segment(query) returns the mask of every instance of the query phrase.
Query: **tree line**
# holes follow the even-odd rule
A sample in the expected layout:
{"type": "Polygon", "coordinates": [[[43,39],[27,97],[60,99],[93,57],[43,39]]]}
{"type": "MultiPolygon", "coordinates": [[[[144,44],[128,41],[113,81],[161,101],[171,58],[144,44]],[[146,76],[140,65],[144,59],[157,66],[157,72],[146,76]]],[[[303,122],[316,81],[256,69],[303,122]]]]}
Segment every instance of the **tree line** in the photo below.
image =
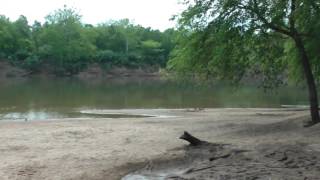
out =
{"type": "Polygon", "coordinates": [[[9,62],[14,65],[24,68],[32,72],[37,72],[44,68],[49,68],[54,74],[63,76],[75,74],[86,68],[89,64],[98,63],[104,68],[107,69],[117,66],[132,68],[147,66],[165,67],[174,44],[173,40],[176,33],[174,29],[169,29],[163,32],[133,24],[127,19],[116,21],[110,21],[95,26],[82,23],[81,16],[72,8],[65,7],[55,11],[47,16],[43,24],[36,21],[30,26],[26,17],[21,15],[16,21],[12,22],[5,16],[0,16],[0,59],[9,62]]]}

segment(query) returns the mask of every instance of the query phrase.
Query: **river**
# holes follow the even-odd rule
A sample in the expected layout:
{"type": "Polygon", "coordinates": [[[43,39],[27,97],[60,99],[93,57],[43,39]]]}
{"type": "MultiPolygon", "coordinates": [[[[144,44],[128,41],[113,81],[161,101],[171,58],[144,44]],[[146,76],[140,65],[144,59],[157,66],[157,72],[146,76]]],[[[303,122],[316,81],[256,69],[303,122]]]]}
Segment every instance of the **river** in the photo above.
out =
{"type": "MultiPolygon", "coordinates": [[[[76,117],[90,117],[90,115],[81,113],[83,110],[102,109],[128,109],[171,108],[218,108],[259,107],[263,108],[274,107],[281,107],[281,105],[299,105],[308,104],[306,89],[294,87],[282,87],[277,89],[266,91],[255,86],[235,86],[223,84],[207,85],[189,82],[185,82],[138,79],[99,80],[83,81],[75,79],[58,78],[50,79],[30,78],[32,79],[12,79],[2,80],[0,84],[0,120],[44,120],[53,118],[76,117]]],[[[123,117],[118,115],[113,116],[109,117],[123,117]]]]}

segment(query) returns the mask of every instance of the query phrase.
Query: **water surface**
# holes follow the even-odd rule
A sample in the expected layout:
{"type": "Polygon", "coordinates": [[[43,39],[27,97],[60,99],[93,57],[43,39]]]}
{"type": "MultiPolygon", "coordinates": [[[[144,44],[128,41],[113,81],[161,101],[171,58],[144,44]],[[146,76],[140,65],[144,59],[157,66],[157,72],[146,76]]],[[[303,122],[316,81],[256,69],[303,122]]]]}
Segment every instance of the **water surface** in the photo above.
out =
{"type": "Polygon", "coordinates": [[[0,86],[0,119],[20,120],[25,118],[33,120],[42,120],[50,118],[77,117],[89,117],[94,116],[79,114],[80,110],[89,109],[125,109],[148,108],[195,108],[246,107],[259,107],[263,108],[274,107],[279,107],[284,104],[289,105],[304,104],[308,104],[307,98],[307,92],[304,88],[290,87],[282,87],[278,89],[266,92],[262,89],[252,86],[243,86],[237,87],[224,84],[207,84],[189,83],[172,81],[150,80],[143,79],[139,80],[126,79],[116,80],[90,81],[82,81],[74,79],[58,79],[16,79],[2,80],[0,86]]]}

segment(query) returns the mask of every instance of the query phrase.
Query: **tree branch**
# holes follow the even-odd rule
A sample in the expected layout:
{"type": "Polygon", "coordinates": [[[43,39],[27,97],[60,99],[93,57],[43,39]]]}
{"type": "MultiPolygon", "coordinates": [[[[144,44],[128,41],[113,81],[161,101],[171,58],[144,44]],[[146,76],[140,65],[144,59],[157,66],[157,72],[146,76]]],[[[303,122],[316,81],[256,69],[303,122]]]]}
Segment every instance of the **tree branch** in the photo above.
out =
{"type": "Polygon", "coordinates": [[[317,2],[313,1],[311,1],[311,6],[316,10],[314,11],[319,11],[320,10],[320,6],[318,2],[318,5],[317,2]]]}
{"type": "Polygon", "coordinates": [[[250,11],[257,16],[258,20],[263,21],[261,22],[269,28],[275,31],[286,35],[292,37],[293,35],[290,31],[285,28],[280,27],[273,23],[268,21],[266,18],[264,18],[262,14],[259,10],[259,8],[256,0],[253,0],[253,7],[248,6],[244,5],[238,7],[250,11]]]}
{"type": "Polygon", "coordinates": [[[189,142],[191,146],[196,146],[200,145],[204,143],[204,141],[200,140],[197,138],[193,136],[189,133],[185,131],[184,134],[179,138],[189,142]]]}
{"type": "Polygon", "coordinates": [[[292,34],[296,34],[295,23],[295,19],[294,15],[295,17],[296,5],[296,0],[291,0],[290,14],[289,17],[290,30],[292,34]]]}

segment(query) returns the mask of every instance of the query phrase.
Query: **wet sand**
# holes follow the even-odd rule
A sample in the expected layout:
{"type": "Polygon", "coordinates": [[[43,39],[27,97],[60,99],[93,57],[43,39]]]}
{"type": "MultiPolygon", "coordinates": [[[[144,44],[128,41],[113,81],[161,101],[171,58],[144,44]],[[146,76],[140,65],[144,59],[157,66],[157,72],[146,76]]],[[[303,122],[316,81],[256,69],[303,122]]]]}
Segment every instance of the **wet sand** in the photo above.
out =
{"type": "MultiPolygon", "coordinates": [[[[250,153],[241,156],[259,157],[261,151],[266,155],[278,152],[273,155],[277,161],[286,149],[301,149],[297,154],[308,152],[316,156],[320,148],[320,129],[319,125],[307,129],[302,127],[302,121],[308,120],[308,111],[289,109],[207,109],[203,110],[193,109],[168,110],[164,109],[154,110],[123,110],[119,111],[103,110],[92,112],[96,113],[119,113],[153,115],[157,117],[147,118],[107,119],[60,119],[47,121],[23,122],[0,122],[0,175],[1,179],[38,180],[48,179],[59,180],[86,180],[119,179],[130,173],[142,173],[149,172],[154,175],[158,172],[169,171],[166,175],[175,174],[181,178],[197,178],[201,175],[207,174],[204,178],[210,179],[211,174],[207,171],[198,171],[190,172],[200,166],[206,166],[207,158],[227,153],[232,154],[234,149],[250,150],[250,153]],[[201,139],[218,144],[230,144],[220,149],[214,154],[212,148],[216,149],[215,146],[206,147],[200,150],[193,150],[187,147],[187,143],[177,139],[184,131],[188,131],[201,139]],[[190,173],[184,174],[188,168],[190,173]],[[271,146],[275,149],[267,149],[271,146]]],[[[233,162],[231,158],[226,161],[222,158],[219,163],[233,162]]],[[[313,174],[318,175],[316,169],[312,168],[313,174]]],[[[221,167],[231,167],[224,164],[220,164],[221,167]]],[[[156,176],[150,176],[150,179],[156,179],[156,176]]],[[[312,159],[311,155],[305,155],[312,159]]]]}

